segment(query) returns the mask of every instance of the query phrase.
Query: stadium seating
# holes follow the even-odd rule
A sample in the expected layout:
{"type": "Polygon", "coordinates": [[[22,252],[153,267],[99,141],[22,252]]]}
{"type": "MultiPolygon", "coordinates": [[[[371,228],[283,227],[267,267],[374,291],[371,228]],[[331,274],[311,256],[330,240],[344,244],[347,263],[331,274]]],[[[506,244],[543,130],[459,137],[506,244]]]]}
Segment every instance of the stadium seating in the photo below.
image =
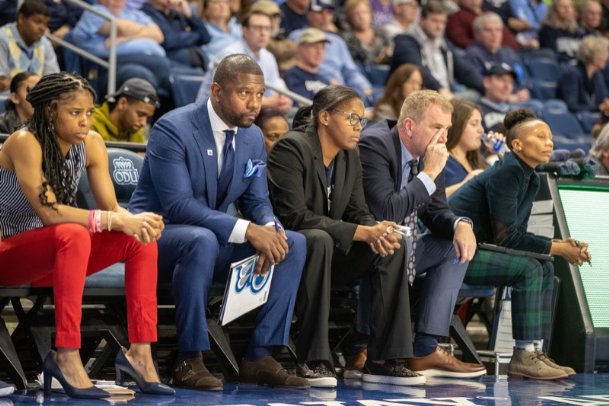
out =
{"type": "Polygon", "coordinates": [[[195,101],[197,96],[198,91],[204,79],[203,71],[193,69],[173,68],[172,67],[170,79],[172,87],[173,97],[176,108],[186,105],[195,101]]]}

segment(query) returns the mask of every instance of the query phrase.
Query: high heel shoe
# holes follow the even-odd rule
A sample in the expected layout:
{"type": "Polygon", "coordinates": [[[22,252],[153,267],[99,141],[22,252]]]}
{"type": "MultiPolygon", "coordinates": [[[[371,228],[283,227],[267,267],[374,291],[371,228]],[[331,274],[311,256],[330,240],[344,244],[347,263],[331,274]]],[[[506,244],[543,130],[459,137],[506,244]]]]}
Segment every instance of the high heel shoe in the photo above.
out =
{"type": "Polygon", "coordinates": [[[144,380],[143,376],[140,375],[130,363],[126,356],[123,347],[117,354],[115,361],[116,377],[116,384],[122,386],[125,378],[125,374],[129,375],[136,383],[142,393],[156,395],[166,395],[171,396],[175,395],[175,390],[167,385],[160,382],[149,382],[144,380]]]}
{"type": "Polygon", "coordinates": [[[44,387],[44,391],[47,396],[50,396],[52,377],[56,378],[63,388],[66,394],[71,398],[90,399],[97,399],[106,398],[112,396],[108,392],[93,386],[86,388],[77,388],[69,384],[58,366],[56,359],[56,352],[52,350],[47,355],[43,363],[44,387]]]}

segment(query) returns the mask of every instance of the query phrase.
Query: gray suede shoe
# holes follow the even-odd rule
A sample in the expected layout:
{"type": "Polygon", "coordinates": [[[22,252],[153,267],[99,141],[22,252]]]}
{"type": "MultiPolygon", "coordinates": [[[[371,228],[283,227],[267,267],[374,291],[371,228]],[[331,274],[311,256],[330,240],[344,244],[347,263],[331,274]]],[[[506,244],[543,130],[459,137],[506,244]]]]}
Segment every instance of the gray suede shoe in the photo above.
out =
{"type": "Polygon", "coordinates": [[[560,369],[552,368],[539,358],[536,352],[532,352],[517,348],[514,348],[514,351],[508,367],[508,375],[510,378],[521,379],[526,378],[540,380],[552,380],[563,379],[568,377],[567,373],[560,369]]]}

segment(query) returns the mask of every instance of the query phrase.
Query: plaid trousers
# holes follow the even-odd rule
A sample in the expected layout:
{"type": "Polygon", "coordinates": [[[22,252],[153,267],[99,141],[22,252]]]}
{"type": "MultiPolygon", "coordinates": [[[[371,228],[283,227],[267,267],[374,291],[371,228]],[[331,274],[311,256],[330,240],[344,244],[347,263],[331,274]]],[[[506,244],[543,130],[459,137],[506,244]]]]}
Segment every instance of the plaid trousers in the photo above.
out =
{"type": "Polygon", "coordinates": [[[528,257],[520,257],[492,251],[478,249],[473,259],[469,264],[464,280],[467,284],[476,285],[512,286],[512,330],[513,338],[519,340],[528,340],[549,339],[551,334],[552,312],[552,298],[554,283],[554,269],[551,261],[542,261],[528,257]]]}

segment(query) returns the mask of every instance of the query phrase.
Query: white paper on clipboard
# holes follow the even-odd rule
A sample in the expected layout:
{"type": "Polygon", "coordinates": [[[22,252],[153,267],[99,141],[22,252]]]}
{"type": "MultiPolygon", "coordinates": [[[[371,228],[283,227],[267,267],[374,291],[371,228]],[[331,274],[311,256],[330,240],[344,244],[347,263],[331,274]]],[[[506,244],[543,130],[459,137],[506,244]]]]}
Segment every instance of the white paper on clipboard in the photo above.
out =
{"type": "Polygon", "coordinates": [[[219,319],[219,324],[223,326],[250,311],[262,305],[267,301],[273,276],[274,266],[271,266],[267,272],[263,275],[256,275],[254,272],[259,255],[256,254],[237,262],[232,263],[230,268],[229,275],[225,289],[223,301],[219,319]]]}

